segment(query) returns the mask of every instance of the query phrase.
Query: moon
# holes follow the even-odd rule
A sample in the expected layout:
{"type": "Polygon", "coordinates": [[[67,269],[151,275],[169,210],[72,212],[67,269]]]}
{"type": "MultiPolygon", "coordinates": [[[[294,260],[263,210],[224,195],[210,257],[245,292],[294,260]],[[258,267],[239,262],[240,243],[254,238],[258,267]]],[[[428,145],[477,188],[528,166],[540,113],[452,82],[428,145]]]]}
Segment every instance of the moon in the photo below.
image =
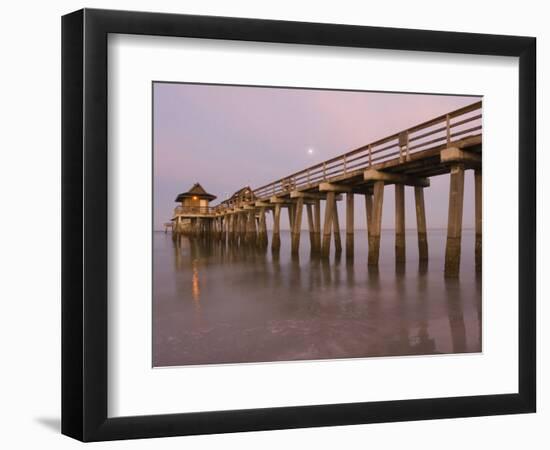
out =
{"type": "Polygon", "coordinates": [[[314,152],[315,151],[311,148],[310,147],[307,151],[309,155],[312,155],[314,152]]]}

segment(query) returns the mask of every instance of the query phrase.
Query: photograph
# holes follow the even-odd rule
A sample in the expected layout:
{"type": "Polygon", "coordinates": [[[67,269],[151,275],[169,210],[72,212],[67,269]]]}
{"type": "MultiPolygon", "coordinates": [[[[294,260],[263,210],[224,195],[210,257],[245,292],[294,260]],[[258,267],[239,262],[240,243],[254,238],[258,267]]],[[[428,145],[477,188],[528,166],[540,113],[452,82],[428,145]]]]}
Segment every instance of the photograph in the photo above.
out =
{"type": "Polygon", "coordinates": [[[550,366],[550,308],[539,308],[550,295],[550,233],[550,183],[543,174],[550,162],[539,112],[550,109],[550,26],[541,1],[527,0],[496,9],[492,3],[466,0],[453,8],[436,0],[380,2],[127,1],[75,1],[41,2],[6,2],[1,29],[3,48],[3,200],[2,357],[2,429],[0,448],[72,450],[91,442],[94,449],[299,450],[365,447],[408,450],[549,449],[550,389],[540,389],[550,366]]]}
{"type": "Polygon", "coordinates": [[[475,93],[362,91],[275,86],[210,84],[165,80],[152,82],[153,233],[152,242],[152,367],[332,360],[358,358],[483,353],[482,331],[482,95],[475,93]]]}

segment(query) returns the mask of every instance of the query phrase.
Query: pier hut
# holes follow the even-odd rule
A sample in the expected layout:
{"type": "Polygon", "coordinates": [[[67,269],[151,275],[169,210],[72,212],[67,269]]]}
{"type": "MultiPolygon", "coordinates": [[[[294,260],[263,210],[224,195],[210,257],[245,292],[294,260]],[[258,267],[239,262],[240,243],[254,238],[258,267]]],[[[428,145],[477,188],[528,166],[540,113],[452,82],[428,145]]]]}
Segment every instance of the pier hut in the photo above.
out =
{"type": "Polygon", "coordinates": [[[190,234],[203,234],[209,232],[214,215],[209,203],[217,197],[209,193],[197,182],[186,192],[181,193],[176,197],[175,201],[180,204],[174,210],[172,221],[173,225],[172,229],[175,232],[190,234]]]}

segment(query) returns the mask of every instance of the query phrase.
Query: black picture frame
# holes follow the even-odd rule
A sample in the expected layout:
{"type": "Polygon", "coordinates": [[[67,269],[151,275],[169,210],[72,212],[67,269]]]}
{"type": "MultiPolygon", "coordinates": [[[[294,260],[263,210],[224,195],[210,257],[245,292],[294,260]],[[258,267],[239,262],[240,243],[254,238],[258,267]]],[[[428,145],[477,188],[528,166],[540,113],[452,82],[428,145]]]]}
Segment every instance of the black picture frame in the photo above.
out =
{"type": "Polygon", "coordinates": [[[536,412],[536,40],[531,37],[463,33],[235,18],[84,9],[62,17],[62,433],[83,441],[92,441],[339,425],[536,412]],[[517,393],[473,396],[271,408],[109,418],[107,414],[108,383],[107,376],[107,232],[107,37],[109,33],[200,38],[402,50],[511,56],[519,57],[519,287],[518,296],[519,318],[519,384],[517,393]]]}

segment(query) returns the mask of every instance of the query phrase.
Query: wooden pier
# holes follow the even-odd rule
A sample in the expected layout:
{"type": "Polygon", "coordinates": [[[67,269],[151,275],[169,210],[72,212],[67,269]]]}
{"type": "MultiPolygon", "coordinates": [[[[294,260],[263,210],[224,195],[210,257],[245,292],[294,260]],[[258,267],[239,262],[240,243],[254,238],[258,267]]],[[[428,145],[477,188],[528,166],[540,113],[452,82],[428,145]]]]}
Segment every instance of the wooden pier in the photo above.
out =
{"type": "Polygon", "coordinates": [[[182,230],[178,226],[183,219],[195,220],[200,226],[194,225],[187,231],[238,245],[251,245],[264,249],[268,247],[268,231],[266,225],[266,214],[273,214],[271,249],[276,253],[280,248],[280,220],[283,209],[287,209],[291,230],[291,251],[293,255],[299,254],[304,209],[306,214],[311,253],[322,258],[329,258],[332,242],[337,255],[342,252],[342,246],[338,210],[339,201],[345,204],[345,255],[352,260],[354,253],[354,199],[356,195],[364,196],[368,238],[368,265],[377,266],[379,261],[382,214],[385,186],[395,184],[395,257],[397,264],[405,261],[405,197],[408,186],[414,191],[419,254],[420,260],[428,260],[427,220],[424,189],[429,188],[431,177],[449,173],[449,196],[445,270],[446,276],[455,277],[459,275],[464,195],[464,172],[473,169],[475,184],[475,258],[476,270],[481,271],[482,215],[482,170],[482,117],[481,102],[477,102],[378,140],[255,189],[244,187],[214,207],[207,206],[198,211],[177,207],[172,221],[174,233],[182,230]],[[321,230],[321,202],[325,202],[323,224],[321,230]]]}

